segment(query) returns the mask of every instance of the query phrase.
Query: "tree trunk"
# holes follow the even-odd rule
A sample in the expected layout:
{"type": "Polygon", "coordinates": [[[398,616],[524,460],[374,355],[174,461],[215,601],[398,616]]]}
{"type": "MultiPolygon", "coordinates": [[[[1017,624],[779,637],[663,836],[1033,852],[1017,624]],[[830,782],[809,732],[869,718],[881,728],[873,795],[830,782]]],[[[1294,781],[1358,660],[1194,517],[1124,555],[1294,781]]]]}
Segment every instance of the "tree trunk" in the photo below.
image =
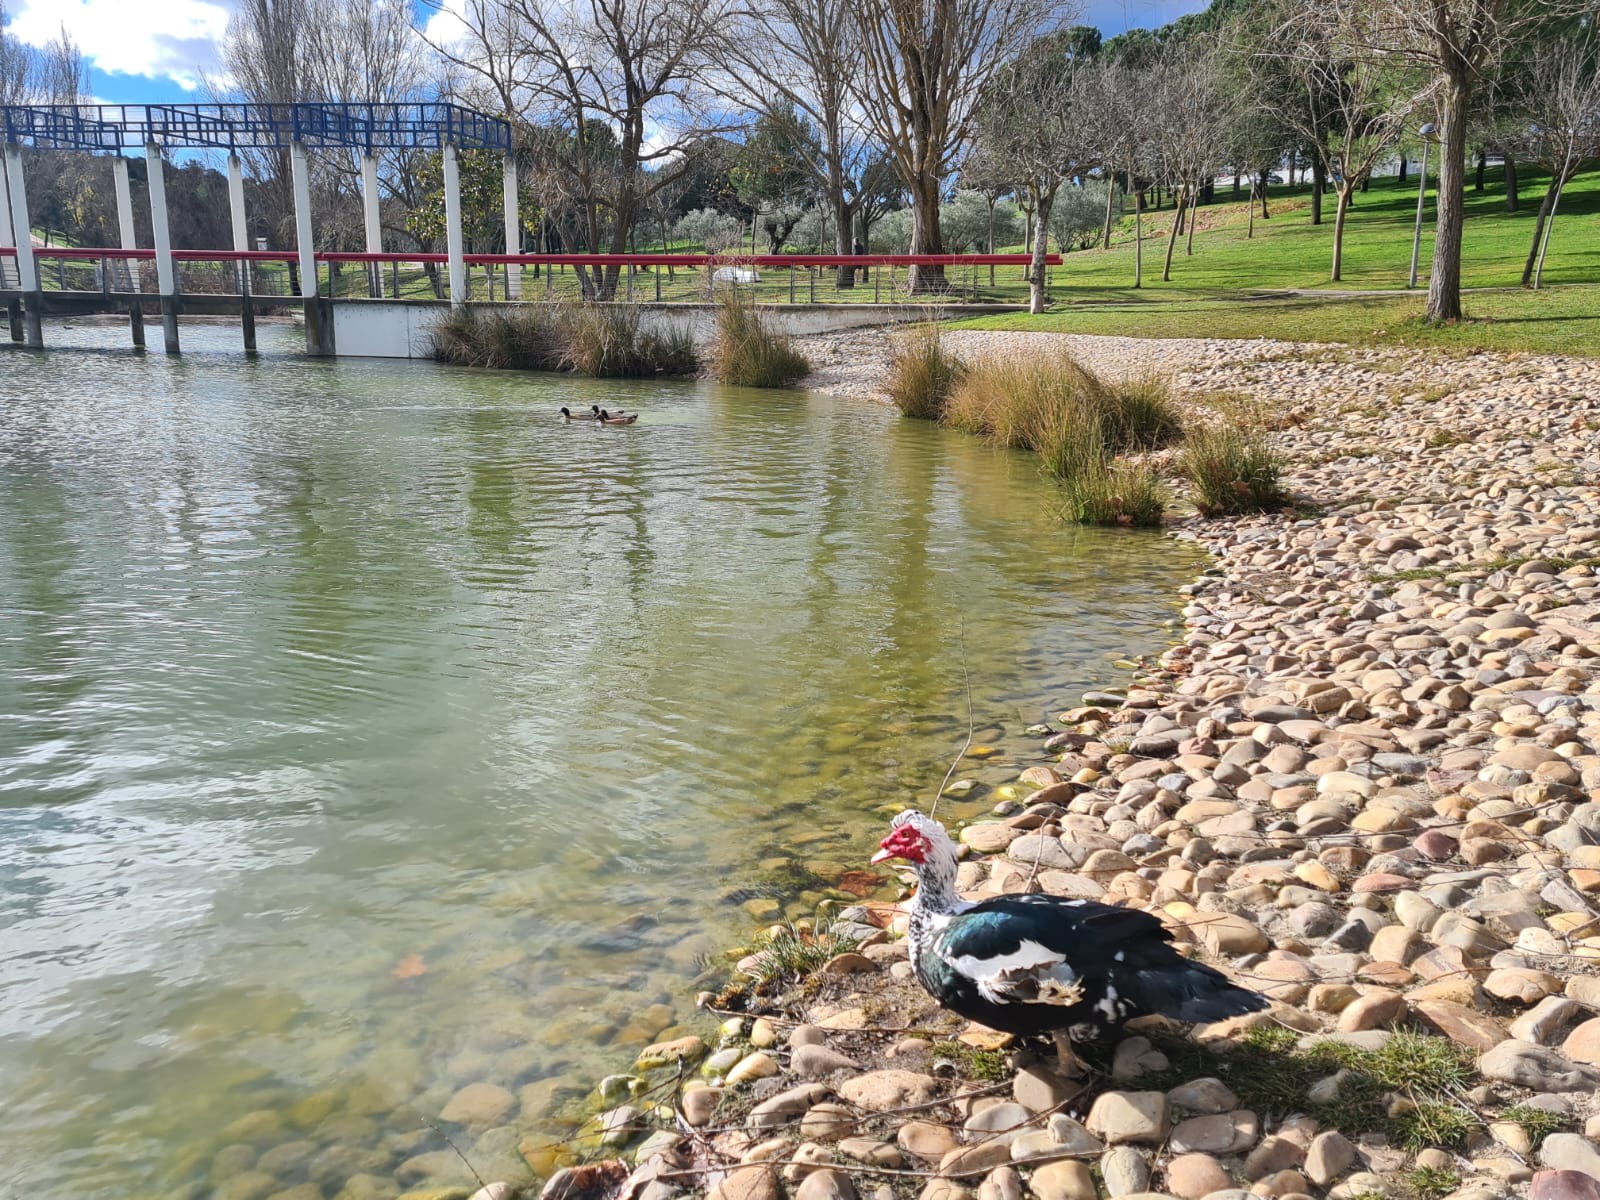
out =
{"type": "Polygon", "coordinates": [[[1325,168],[1319,158],[1312,166],[1312,211],[1311,224],[1320,226],[1323,222],[1322,199],[1326,183],[1326,177],[1325,168]]]}
{"type": "Polygon", "coordinates": [[[1559,181],[1555,185],[1555,194],[1545,226],[1544,239],[1539,252],[1533,280],[1533,289],[1537,290],[1542,284],[1542,272],[1549,241],[1553,231],[1553,225],[1562,189],[1566,180],[1564,172],[1556,176],[1559,181]]]}
{"type": "Polygon", "coordinates": [[[1177,234],[1181,236],[1185,232],[1188,209],[1187,196],[1187,189],[1178,192],[1175,204],[1174,227],[1177,234]]]}
{"type": "Polygon", "coordinates": [[[1039,196],[1034,219],[1034,246],[1030,274],[1030,314],[1044,313],[1046,303],[1047,273],[1046,257],[1048,244],[1048,223],[1055,195],[1053,190],[1039,196]]]}
{"type": "Polygon", "coordinates": [[[1464,178],[1467,124],[1471,86],[1471,72],[1463,65],[1447,77],[1439,99],[1442,137],[1436,200],[1436,233],[1426,317],[1431,322],[1458,321],[1461,317],[1461,255],[1464,209],[1464,178]]]}
{"type": "Polygon", "coordinates": [[[1408,164],[1406,156],[1402,153],[1399,158],[1399,167],[1396,181],[1397,185],[1402,185],[1406,182],[1408,164]]]}
{"type": "Polygon", "coordinates": [[[1255,217],[1255,190],[1256,184],[1255,179],[1252,175],[1251,182],[1251,193],[1248,199],[1247,208],[1247,239],[1253,239],[1253,228],[1255,217]]]}
{"type": "Polygon", "coordinates": [[[1113,199],[1116,187],[1115,172],[1108,167],[1106,174],[1107,197],[1102,236],[1102,249],[1109,250],[1111,246],[1113,199]]]}
{"type": "Polygon", "coordinates": [[[1529,252],[1527,256],[1521,279],[1521,286],[1525,288],[1537,287],[1534,281],[1535,270],[1543,247],[1545,226],[1553,210],[1559,190],[1559,174],[1553,174],[1549,186],[1538,211],[1529,252]]]}
{"type": "Polygon", "coordinates": [[[1333,241],[1333,250],[1331,280],[1341,281],[1342,261],[1342,239],[1344,231],[1346,215],[1353,189],[1352,182],[1346,179],[1338,189],[1333,241]]]}
{"type": "MultiPolygon", "coordinates": [[[[1169,238],[1162,277],[1163,281],[1170,281],[1170,273],[1172,261],[1178,230],[1178,222],[1175,218],[1169,234],[1169,238]]],[[[1177,199],[1177,210],[1181,215],[1187,196],[1186,189],[1180,189],[1177,199]]]]}
{"type": "Polygon", "coordinates": [[[1191,191],[1191,198],[1189,206],[1189,219],[1186,240],[1186,256],[1192,256],[1194,232],[1197,221],[1197,209],[1200,193],[1198,188],[1191,191]]]}
{"type": "MultiPolygon", "coordinates": [[[[852,254],[854,249],[852,242],[853,216],[850,204],[838,193],[832,196],[830,201],[835,229],[835,253],[841,256],[852,254]]],[[[840,290],[853,289],[857,269],[853,266],[844,266],[836,269],[836,288],[840,290]]]]}
{"type": "Polygon", "coordinates": [[[1507,152],[1504,155],[1504,170],[1506,186],[1506,212],[1515,214],[1519,211],[1518,179],[1516,162],[1511,153],[1507,152]]]}
{"type": "Polygon", "coordinates": [[[1241,174],[1236,171],[1233,177],[1232,186],[1231,198],[1235,200],[1239,199],[1241,188],[1241,174]]]}
{"type": "MultiPolygon", "coordinates": [[[[910,253],[918,255],[938,255],[944,253],[939,220],[939,189],[937,179],[927,176],[918,179],[912,193],[913,226],[910,253]]],[[[947,287],[943,266],[913,266],[909,273],[910,290],[914,293],[944,292],[947,287]]]]}
{"type": "Polygon", "coordinates": [[[1485,183],[1486,161],[1487,157],[1486,150],[1480,148],[1477,155],[1475,175],[1474,191],[1478,193],[1484,191],[1485,183]]]}
{"type": "Polygon", "coordinates": [[[1144,209],[1143,198],[1143,193],[1141,190],[1135,210],[1135,259],[1136,271],[1134,285],[1135,289],[1142,289],[1142,214],[1144,209]]]}
{"type": "Polygon", "coordinates": [[[1271,219],[1268,207],[1268,188],[1270,180],[1270,172],[1264,168],[1260,175],[1260,186],[1261,216],[1263,220],[1271,219]]]}

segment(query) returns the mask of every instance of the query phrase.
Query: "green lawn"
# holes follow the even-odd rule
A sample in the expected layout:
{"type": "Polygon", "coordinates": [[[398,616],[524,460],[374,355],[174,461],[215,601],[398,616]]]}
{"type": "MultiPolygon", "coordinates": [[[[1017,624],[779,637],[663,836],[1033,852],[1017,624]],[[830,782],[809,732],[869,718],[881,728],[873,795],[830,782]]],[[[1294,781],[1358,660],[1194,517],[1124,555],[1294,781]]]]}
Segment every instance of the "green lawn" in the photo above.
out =
{"type": "Polygon", "coordinates": [[[999,314],[966,322],[964,327],[1169,337],[1178,336],[1262,337],[1369,344],[1427,345],[1450,349],[1528,349],[1593,355],[1600,352],[1600,171],[1581,175],[1564,192],[1544,272],[1545,291],[1529,292],[1518,287],[1546,177],[1523,169],[1520,213],[1506,214],[1500,170],[1489,171],[1484,193],[1468,190],[1462,265],[1468,320],[1455,327],[1431,327],[1421,320],[1431,252],[1432,190],[1423,238],[1417,292],[1405,291],[1416,200],[1416,175],[1400,186],[1392,177],[1375,181],[1367,195],[1358,194],[1347,223],[1342,281],[1330,281],[1334,196],[1325,197],[1324,225],[1310,225],[1307,189],[1275,189],[1270,220],[1255,220],[1255,236],[1248,239],[1245,204],[1230,202],[1201,208],[1192,257],[1179,239],[1170,283],[1160,280],[1170,208],[1145,217],[1144,287],[1133,289],[1134,254],[1131,217],[1122,221],[1112,249],[1071,253],[1051,277],[1052,312],[1039,316],[999,314]],[[1349,295],[1365,291],[1388,291],[1384,296],[1349,295]],[[1285,295],[1315,288],[1317,296],[1285,295]]]}

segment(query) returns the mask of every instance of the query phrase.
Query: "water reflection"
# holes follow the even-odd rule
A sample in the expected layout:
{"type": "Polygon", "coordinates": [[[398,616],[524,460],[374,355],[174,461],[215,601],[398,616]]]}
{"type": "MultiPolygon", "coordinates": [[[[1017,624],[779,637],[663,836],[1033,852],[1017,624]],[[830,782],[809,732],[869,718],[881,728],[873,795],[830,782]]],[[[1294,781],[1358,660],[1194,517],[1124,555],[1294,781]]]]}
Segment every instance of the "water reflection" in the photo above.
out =
{"type": "MultiPolygon", "coordinates": [[[[360,1175],[376,1195],[452,1179],[460,1164],[426,1126],[462,1084],[484,1080],[511,1090],[517,1105],[465,1148],[481,1170],[521,1171],[517,1142],[550,1124],[574,1081],[625,1066],[634,1046],[692,1019],[685,1000],[704,959],[750,931],[742,901],[766,887],[762,858],[860,865],[875,807],[927,793],[965,733],[964,657],[986,737],[1014,734],[1079,688],[1108,681],[1107,659],[1152,643],[1192,562],[1170,542],[1061,527],[1031,463],[850,402],[677,383],[590,383],[232,351],[232,330],[187,332],[182,361],[113,351],[6,355],[0,453],[0,1087],[10,1100],[0,1148],[17,1191],[35,1198],[204,1195],[233,1179],[336,1196],[360,1175]],[[551,418],[560,403],[646,410],[639,426],[603,430],[551,418]]],[[[781,894],[791,913],[808,911],[831,881],[801,873],[805,895],[781,894]]],[[[80,325],[51,338],[115,345],[122,333],[80,325]]],[[[1017,768],[1005,757],[972,773],[999,782],[1017,768]]]]}

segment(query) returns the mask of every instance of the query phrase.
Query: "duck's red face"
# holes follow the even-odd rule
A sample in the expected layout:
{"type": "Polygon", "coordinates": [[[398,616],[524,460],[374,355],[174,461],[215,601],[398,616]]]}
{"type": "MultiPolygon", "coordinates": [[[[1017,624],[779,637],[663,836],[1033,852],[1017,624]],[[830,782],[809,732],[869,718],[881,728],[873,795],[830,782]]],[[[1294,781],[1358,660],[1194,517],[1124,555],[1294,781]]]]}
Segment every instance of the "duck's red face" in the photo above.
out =
{"type": "Polygon", "coordinates": [[[926,837],[912,826],[908,824],[896,828],[880,842],[880,851],[871,857],[871,863],[876,864],[893,859],[902,859],[919,864],[925,862],[932,849],[932,845],[926,837]]]}

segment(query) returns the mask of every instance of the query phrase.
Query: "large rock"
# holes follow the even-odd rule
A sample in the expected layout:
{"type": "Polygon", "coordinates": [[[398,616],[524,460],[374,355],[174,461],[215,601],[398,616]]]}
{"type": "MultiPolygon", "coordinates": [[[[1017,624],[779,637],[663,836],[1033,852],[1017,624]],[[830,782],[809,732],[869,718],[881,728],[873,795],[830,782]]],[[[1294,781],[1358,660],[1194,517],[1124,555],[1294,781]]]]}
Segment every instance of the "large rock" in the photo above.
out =
{"type": "Polygon", "coordinates": [[[473,1129],[482,1130],[503,1125],[517,1107],[516,1097],[507,1089],[490,1083],[481,1082],[468,1085],[457,1092],[440,1112],[440,1119],[448,1123],[463,1125],[473,1129]]]}
{"type": "Polygon", "coordinates": [[[1562,1170],[1547,1170],[1535,1173],[1529,1185],[1528,1200],[1600,1200],[1600,1181],[1580,1171],[1562,1170]]]}
{"type": "Polygon", "coordinates": [[[1166,1167],[1167,1191],[1181,1200],[1198,1200],[1215,1192],[1230,1188],[1233,1182],[1220,1163],[1208,1154],[1192,1153],[1180,1155],[1169,1162],[1166,1167]]]}
{"type": "Polygon", "coordinates": [[[1600,1151],[1590,1139],[1575,1133],[1564,1132],[1547,1135],[1539,1150],[1539,1160],[1542,1165],[1554,1171],[1574,1171],[1583,1173],[1593,1179],[1600,1180],[1600,1151]]]}
{"type": "Polygon", "coordinates": [[[891,1069],[872,1072],[845,1081],[839,1088],[839,1094],[847,1101],[861,1108],[879,1112],[927,1103],[935,1099],[939,1092],[939,1082],[931,1076],[910,1071],[891,1069]]]}
{"type": "MultiPolygon", "coordinates": [[[[782,1193],[776,1170],[766,1164],[754,1164],[733,1170],[708,1193],[707,1200],[782,1200],[782,1193]]],[[[554,1200],[543,1196],[540,1200],[554,1200]]]]}
{"type": "Polygon", "coordinates": [[[1320,1134],[1313,1139],[1308,1149],[1305,1162],[1305,1173],[1317,1186],[1325,1188],[1346,1171],[1355,1162],[1356,1148],[1341,1132],[1330,1130],[1320,1134]]]}
{"type": "Polygon", "coordinates": [[[1421,1000],[1412,1006],[1413,1013],[1458,1044],[1468,1049],[1480,1052],[1488,1051],[1508,1038],[1507,1032],[1499,1022],[1488,1015],[1454,1002],[1441,1000],[1421,1000]]]}
{"type": "Polygon", "coordinates": [[[830,1169],[821,1169],[808,1174],[794,1193],[794,1200],[857,1200],[857,1192],[848,1174],[830,1169]]]}
{"type": "Polygon", "coordinates": [[[839,1071],[860,1069],[860,1064],[853,1059],[826,1046],[813,1044],[802,1046],[794,1051],[791,1058],[791,1069],[799,1075],[814,1078],[824,1077],[839,1071]]]}
{"type": "Polygon", "coordinates": [[[1095,1185],[1089,1169],[1084,1163],[1070,1160],[1065,1160],[1045,1164],[1034,1171],[1030,1182],[1030,1189],[1039,1200],[1097,1200],[1095,1185]]]}
{"type": "Polygon", "coordinates": [[[1168,1124],[1168,1102],[1164,1092],[1104,1092],[1096,1099],[1086,1122],[1088,1130],[1110,1144],[1159,1142],[1166,1136],[1168,1124]]]}
{"type": "Polygon", "coordinates": [[[1541,1092],[1595,1091],[1600,1085],[1600,1070],[1584,1065],[1574,1063],[1558,1051],[1551,1048],[1509,1040],[1499,1044],[1478,1059],[1478,1069],[1486,1078],[1541,1092]]]}

